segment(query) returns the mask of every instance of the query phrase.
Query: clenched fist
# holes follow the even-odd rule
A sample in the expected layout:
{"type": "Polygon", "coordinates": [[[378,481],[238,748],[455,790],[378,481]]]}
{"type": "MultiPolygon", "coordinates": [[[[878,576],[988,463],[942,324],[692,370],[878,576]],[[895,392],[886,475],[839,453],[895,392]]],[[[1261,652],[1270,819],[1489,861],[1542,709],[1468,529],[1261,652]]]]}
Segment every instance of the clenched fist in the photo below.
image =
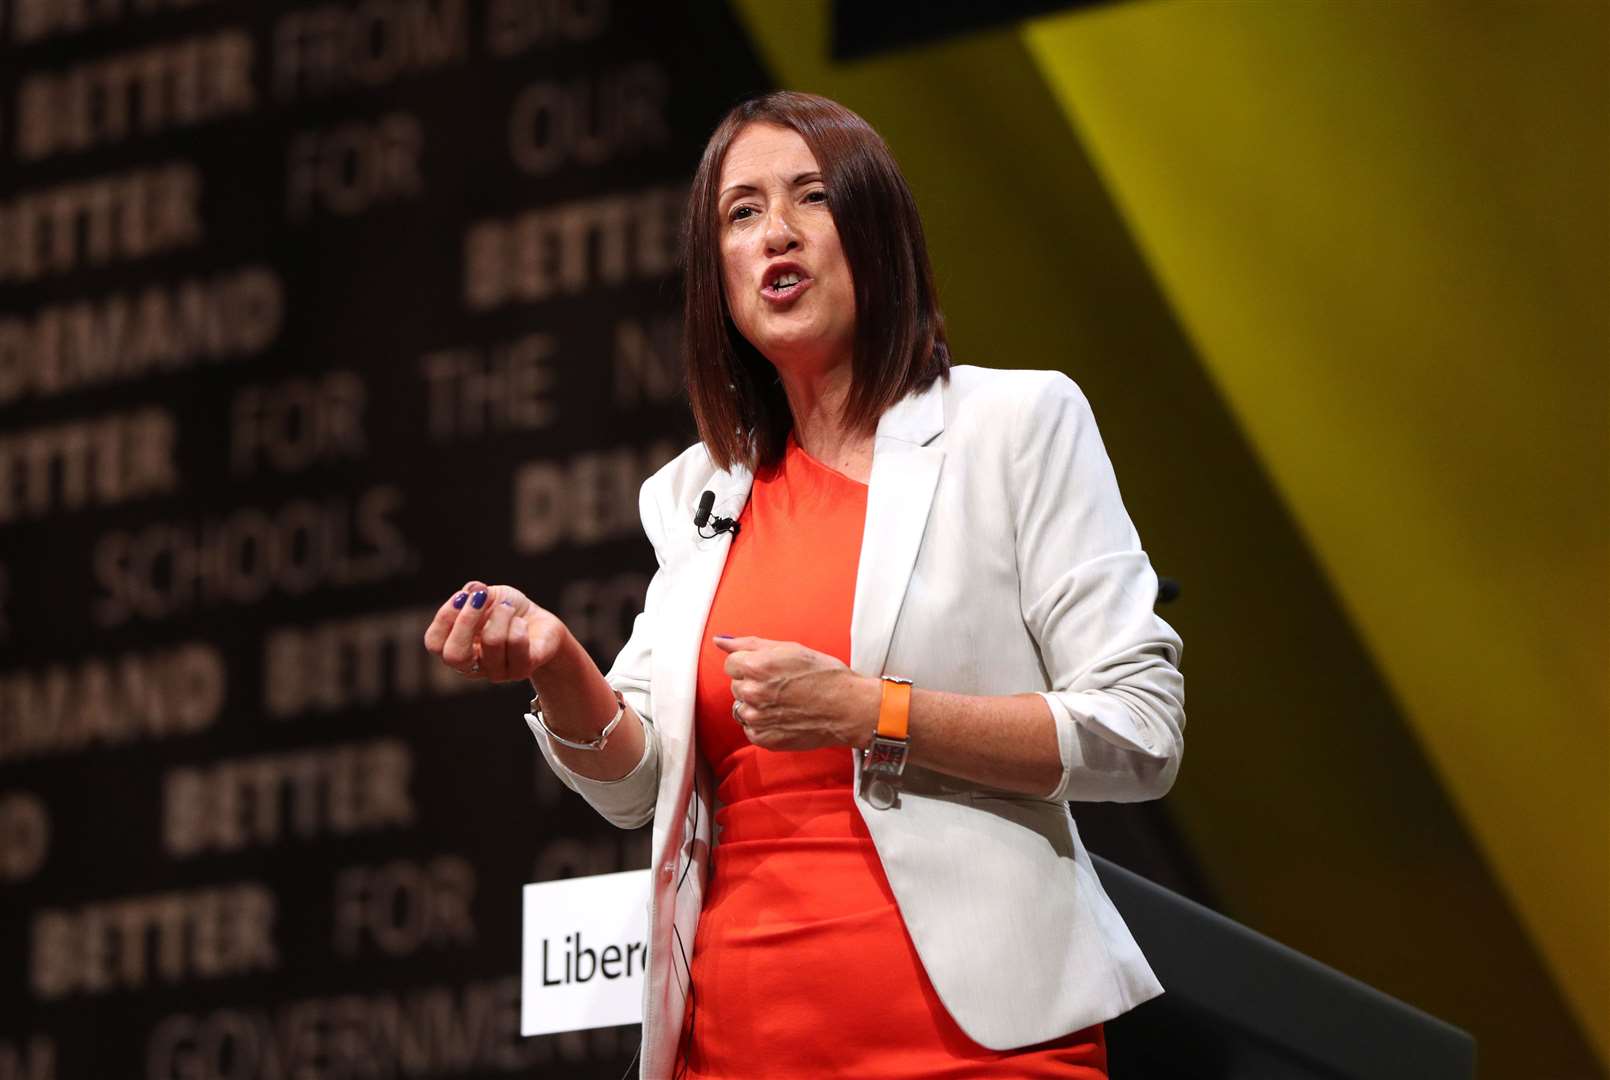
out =
{"type": "Polygon", "coordinates": [[[425,648],[463,676],[499,682],[529,679],[532,673],[555,658],[569,633],[559,617],[535,604],[518,589],[504,585],[489,585],[472,580],[442,604],[424,635],[425,648]]]}

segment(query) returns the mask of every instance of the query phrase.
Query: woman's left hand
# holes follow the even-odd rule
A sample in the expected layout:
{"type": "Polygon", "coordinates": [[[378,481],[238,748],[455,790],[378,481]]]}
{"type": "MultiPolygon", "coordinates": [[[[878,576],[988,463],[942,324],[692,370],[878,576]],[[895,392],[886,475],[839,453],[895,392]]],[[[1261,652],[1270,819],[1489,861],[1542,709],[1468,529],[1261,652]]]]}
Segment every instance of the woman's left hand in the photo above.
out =
{"type": "Polygon", "coordinates": [[[749,636],[716,638],[714,643],[728,653],[724,669],[731,678],[734,698],[740,703],[734,713],[752,744],[771,750],[806,750],[845,745],[865,747],[877,722],[881,689],[876,678],[855,673],[839,659],[793,642],[784,642],[749,636]]]}

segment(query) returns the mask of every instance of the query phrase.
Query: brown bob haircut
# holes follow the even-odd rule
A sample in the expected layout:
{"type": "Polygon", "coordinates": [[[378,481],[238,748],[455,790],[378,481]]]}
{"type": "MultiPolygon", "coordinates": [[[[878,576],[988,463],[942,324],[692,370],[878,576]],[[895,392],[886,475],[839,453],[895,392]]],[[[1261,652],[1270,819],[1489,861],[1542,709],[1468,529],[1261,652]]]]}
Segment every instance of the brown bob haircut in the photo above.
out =
{"type": "Polygon", "coordinates": [[[711,135],[693,180],[683,230],[685,301],[682,352],[691,407],[702,440],[715,465],[726,470],[738,462],[752,469],[780,461],[794,420],[775,367],[736,330],[724,293],[718,215],[720,173],[728,150],[742,128],[754,122],[789,127],[802,137],[821,169],[830,211],[853,279],[856,315],[851,387],[844,417],[851,426],[871,433],[885,409],[948,373],[951,360],[916,202],[885,142],[860,116],[829,98],[780,90],[743,101],[728,112],[711,135]]]}

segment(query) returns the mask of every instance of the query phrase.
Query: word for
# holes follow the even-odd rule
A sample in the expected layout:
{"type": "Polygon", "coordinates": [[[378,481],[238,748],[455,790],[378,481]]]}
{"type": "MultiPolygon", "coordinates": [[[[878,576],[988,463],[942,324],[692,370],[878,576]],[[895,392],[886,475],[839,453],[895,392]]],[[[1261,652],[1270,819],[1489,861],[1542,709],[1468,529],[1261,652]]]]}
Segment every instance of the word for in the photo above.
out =
{"type": "Polygon", "coordinates": [[[13,883],[32,878],[43,864],[49,850],[50,820],[44,806],[37,797],[25,792],[0,794],[0,882],[13,883]]]}
{"type": "Polygon", "coordinates": [[[493,56],[507,57],[532,48],[590,40],[604,33],[609,23],[610,0],[490,0],[486,13],[486,47],[493,56]]]}
{"type": "Polygon", "coordinates": [[[467,57],[467,25],[464,0],[361,0],[354,4],[332,4],[289,11],[274,26],[272,86],[279,99],[309,98],[390,84],[405,76],[463,62],[467,57]]]}
{"type": "Polygon", "coordinates": [[[679,188],[655,187],[634,192],[580,200],[528,211],[511,218],[474,223],[465,234],[464,296],[468,307],[482,312],[508,303],[540,301],[665,276],[674,269],[679,225],[686,193],[679,188]]]}
{"type": "Polygon", "coordinates": [[[567,583],[561,591],[558,611],[566,626],[595,659],[607,664],[624,647],[636,616],[643,609],[649,578],[644,574],[626,573],[603,579],[582,579],[567,583]]]}
{"type": "Polygon", "coordinates": [[[41,398],[256,355],[270,346],[280,335],[284,316],[284,287],[278,275],[267,267],[252,265],[211,277],[149,287],[137,292],[113,294],[102,299],[38,308],[30,318],[0,316],[0,406],[30,394],[41,398]]]}
{"type": "Polygon", "coordinates": [[[0,282],[29,282],[83,268],[151,257],[198,243],[204,237],[199,207],[202,184],[200,173],[191,164],[175,163],[84,181],[75,181],[21,194],[8,203],[0,203],[0,282]]]}
{"type": "Polygon", "coordinates": [[[523,171],[532,175],[547,175],[567,164],[594,166],[667,144],[671,133],[666,116],[670,81],[659,64],[642,62],[566,82],[538,82],[524,88],[515,99],[510,113],[509,142],[512,161],[523,171]]]}
{"type": "Polygon", "coordinates": [[[188,9],[208,0],[13,0],[11,5],[13,38],[22,44],[53,35],[70,34],[113,23],[130,16],[144,16],[171,9],[188,9]]]}
{"type": "Polygon", "coordinates": [[[73,909],[49,909],[38,912],[32,922],[29,985],[36,999],[53,1000],[73,994],[96,995],[118,990],[138,990],[154,984],[175,984],[194,979],[211,979],[277,969],[280,960],[272,938],[276,909],[275,897],[261,884],[245,883],[92,903],[73,909]]]}
{"type": "Polygon", "coordinates": [[[440,856],[423,865],[409,860],[397,860],[378,867],[356,866],[342,870],[336,878],[333,911],[335,952],[344,956],[358,955],[368,943],[387,956],[410,956],[426,946],[439,947],[474,943],[475,931],[471,910],[476,884],[474,869],[467,860],[454,856],[440,856]]]}
{"type": "Polygon", "coordinates": [[[661,441],[645,447],[619,447],[609,450],[583,452],[563,461],[533,461],[518,467],[513,476],[513,546],[521,554],[537,554],[550,550],[562,542],[583,545],[642,534],[638,491],[645,479],[677,455],[678,450],[672,443],[661,441]]]}
{"type": "Polygon", "coordinates": [[[230,1007],[199,1015],[180,1013],[165,1017],[152,1031],[145,1056],[147,1080],[348,1080],[372,1077],[430,1078],[525,1071],[554,1057],[544,1040],[522,1040],[519,1034],[519,981],[516,975],[452,986],[432,986],[399,993],[357,994],[292,1000],[269,1009],[230,1007]]]}
{"type": "Polygon", "coordinates": [[[181,524],[156,523],[132,529],[111,530],[97,539],[91,553],[91,576],[98,591],[90,613],[98,626],[110,627],[138,618],[157,621],[204,606],[256,603],[273,593],[300,597],[320,588],[344,588],[376,583],[411,572],[416,559],[396,520],[404,504],[400,488],[379,485],[356,495],[294,500],[271,510],[244,508],[217,519],[181,524]]]}
{"type": "Polygon", "coordinates": [[[176,427],[170,413],[153,407],[130,412],[21,431],[0,437],[0,525],[95,506],[108,506],[172,492],[180,486],[175,454],[176,427]]]}
{"type": "Polygon", "coordinates": [[[163,849],[172,857],[183,858],[211,852],[235,852],[255,846],[271,847],[288,838],[306,841],[323,836],[341,836],[411,825],[417,814],[408,788],[414,762],[406,744],[392,738],[312,749],[256,755],[193,768],[173,768],[163,778],[163,849]]]}
{"type": "Polygon", "coordinates": [[[424,139],[422,127],[412,115],[392,112],[372,124],[351,123],[323,131],[305,131],[292,136],[287,146],[287,216],[294,221],[307,218],[317,209],[338,216],[356,215],[379,203],[417,197],[425,191],[419,165],[424,139]]]}
{"type": "Polygon", "coordinates": [[[0,764],[11,761],[123,746],[137,741],[178,737],[208,730],[218,718],[226,696],[227,670],[221,651],[210,643],[189,643],[154,651],[133,653],[110,659],[91,658],[69,665],[55,665],[39,671],[0,672],[0,764]]]}
{"type": "Polygon", "coordinates": [[[552,335],[532,333],[483,351],[473,347],[448,348],[427,354],[420,360],[426,391],[428,430],[432,439],[439,442],[512,430],[536,430],[549,426],[557,417],[558,407],[551,394],[557,379],[552,362],[556,347],[552,335]]]}
{"type": "Polygon", "coordinates": [[[435,660],[422,646],[423,633],[436,613],[434,608],[420,607],[330,620],[308,627],[280,627],[269,632],[265,639],[263,674],[264,712],[282,721],[306,713],[328,713],[373,706],[385,702],[416,700],[427,694],[437,697],[469,693],[491,685],[483,681],[467,679],[435,660]]]}
{"type": "Polygon", "coordinates": [[[556,965],[550,965],[550,939],[544,938],[542,944],[542,983],[545,987],[590,982],[596,975],[611,980],[623,977],[629,977],[646,966],[646,945],[642,942],[631,942],[624,945],[609,945],[597,950],[583,945],[580,932],[564,937],[563,962],[562,973],[556,965]]]}
{"type": "Polygon", "coordinates": [[[363,422],[366,392],[363,381],[355,372],[336,370],[317,377],[296,377],[271,385],[249,385],[236,392],[231,409],[231,468],[236,475],[252,474],[264,466],[278,473],[295,473],[317,462],[361,457],[367,448],[363,422]]]}
{"type": "Polygon", "coordinates": [[[16,151],[23,161],[38,161],[60,153],[81,151],[200,125],[226,116],[249,112],[256,103],[251,75],[253,48],[251,38],[240,30],[226,30],[98,58],[57,73],[36,73],[23,79],[17,90],[16,151]]]}

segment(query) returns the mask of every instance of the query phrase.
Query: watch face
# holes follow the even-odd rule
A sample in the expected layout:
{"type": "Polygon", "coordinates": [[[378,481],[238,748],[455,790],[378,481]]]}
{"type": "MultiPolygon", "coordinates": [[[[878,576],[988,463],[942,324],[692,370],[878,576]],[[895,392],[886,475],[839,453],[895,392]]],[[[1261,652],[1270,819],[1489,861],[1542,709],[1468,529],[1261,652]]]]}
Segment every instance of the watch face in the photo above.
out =
{"type": "Polygon", "coordinates": [[[904,741],[876,736],[866,753],[865,768],[870,770],[887,774],[898,775],[902,772],[908,750],[904,741]]]}

